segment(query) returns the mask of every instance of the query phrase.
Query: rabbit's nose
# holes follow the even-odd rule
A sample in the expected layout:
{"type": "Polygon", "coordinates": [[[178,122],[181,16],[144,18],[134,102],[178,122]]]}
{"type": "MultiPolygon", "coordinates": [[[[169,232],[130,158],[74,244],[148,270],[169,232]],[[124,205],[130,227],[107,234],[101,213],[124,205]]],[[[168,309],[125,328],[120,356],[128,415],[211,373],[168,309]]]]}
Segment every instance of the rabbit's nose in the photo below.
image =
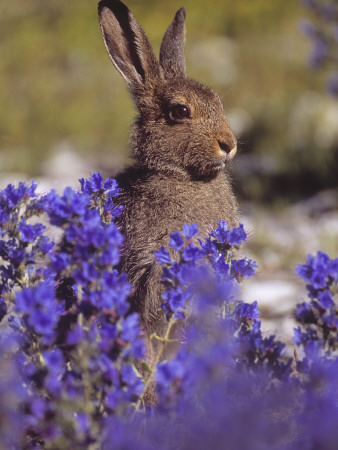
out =
{"type": "Polygon", "coordinates": [[[222,142],[223,141],[218,141],[218,144],[221,150],[227,153],[227,154],[230,153],[231,149],[228,143],[222,142]]]}
{"type": "Polygon", "coordinates": [[[227,159],[231,159],[235,154],[237,150],[237,146],[236,142],[226,143],[228,142],[218,141],[219,148],[220,148],[222,152],[223,152],[227,155],[227,159]]]}

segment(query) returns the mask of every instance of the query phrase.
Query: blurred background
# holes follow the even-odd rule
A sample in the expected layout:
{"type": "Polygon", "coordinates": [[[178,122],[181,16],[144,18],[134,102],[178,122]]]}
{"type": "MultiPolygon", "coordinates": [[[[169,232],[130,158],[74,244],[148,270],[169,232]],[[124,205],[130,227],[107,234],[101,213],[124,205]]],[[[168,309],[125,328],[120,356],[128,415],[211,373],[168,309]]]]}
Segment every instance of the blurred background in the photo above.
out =
{"type": "MultiPolygon", "coordinates": [[[[187,12],[187,35],[186,50],[188,75],[214,88],[221,95],[228,120],[238,138],[239,151],[232,168],[235,189],[239,198],[244,223],[253,236],[246,251],[260,263],[261,276],[248,294],[254,299],[271,298],[271,289],[296,302],[296,283],[292,274],[297,261],[304,261],[306,253],[320,249],[327,251],[331,257],[338,253],[338,101],[325,92],[325,70],[311,71],[307,64],[311,43],[299,30],[299,22],[310,14],[298,1],[234,0],[128,0],[127,4],[144,28],[157,53],[163,35],[178,8],[185,5],[187,12]]],[[[97,0],[12,0],[0,6],[0,186],[32,177],[40,182],[41,190],[77,184],[77,177],[84,177],[99,169],[107,176],[114,174],[128,161],[128,132],[135,112],[123,80],[111,64],[103,44],[97,18],[97,0]]],[[[280,313],[285,315],[285,300],[279,300],[280,313]]]]}

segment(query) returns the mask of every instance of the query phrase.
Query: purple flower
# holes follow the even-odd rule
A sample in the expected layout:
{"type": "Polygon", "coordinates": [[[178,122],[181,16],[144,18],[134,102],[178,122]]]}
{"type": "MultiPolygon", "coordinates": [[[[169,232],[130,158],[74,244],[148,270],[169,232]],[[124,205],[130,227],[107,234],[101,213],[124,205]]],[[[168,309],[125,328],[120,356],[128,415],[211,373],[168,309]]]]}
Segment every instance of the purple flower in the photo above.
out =
{"type": "Polygon", "coordinates": [[[77,426],[77,428],[81,434],[85,434],[89,432],[90,428],[90,416],[87,414],[83,412],[77,412],[75,417],[77,426]]]}
{"type": "Polygon", "coordinates": [[[191,225],[187,224],[184,224],[182,230],[183,235],[188,239],[191,239],[198,234],[198,227],[196,223],[192,223],[191,225]]]}
{"type": "Polygon", "coordinates": [[[105,217],[108,218],[113,219],[120,216],[121,215],[124,208],[124,206],[123,205],[115,206],[115,205],[112,199],[109,197],[104,204],[103,208],[105,217]]]}
{"type": "Polygon", "coordinates": [[[100,173],[96,172],[92,174],[91,179],[87,179],[81,178],[79,180],[81,187],[81,192],[85,193],[89,195],[96,193],[102,190],[107,194],[113,197],[117,196],[119,192],[118,185],[116,179],[108,178],[104,181],[103,177],[100,173]]]}
{"type": "Polygon", "coordinates": [[[334,334],[327,339],[329,343],[330,347],[335,348],[338,340],[336,331],[338,328],[338,318],[334,311],[333,313],[326,314],[328,313],[324,313],[321,317],[323,323],[326,327],[331,328],[334,332],[335,330],[335,336],[334,334]]]}
{"type": "Polygon", "coordinates": [[[0,323],[2,320],[6,315],[8,311],[7,305],[3,298],[1,296],[0,299],[0,323]]]}
{"type": "Polygon", "coordinates": [[[47,413],[49,408],[47,399],[43,398],[35,397],[32,401],[30,406],[31,412],[33,415],[35,420],[44,420],[45,416],[47,413]]]}
{"type": "MultiPolygon", "coordinates": [[[[26,259],[28,255],[26,254],[25,250],[20,248],[16,248],[11,246],[8,250],[8,255],[7,255],[12,264],[16,266],[17,267],[26,259]]],[[[37,245],[38,247],[38,242],[37,245]]]]}
{"type": "MultiPolygon", "coordinates": [[[[108,392],[106,396],[106,403],[107,407],[110,411],[114,411],[118,406],[121,400],[121,394],[119,391],[113,390],[109,392],[108,392]]],[[[110,441],[110,435],[109,437],[109,443],[110,441]]]]}
{"type": "Polygon", "coordinates": [[[100,191],[102,189],[103,181],[103,176],[99,173],[95,172],[97,173],[93,173],[90,179],[91,180],[80,179],[79,181],[81,185],[81,191],[90,194],[100,191]]]}
{"type": "Polygon", "coordinates": [[[332,277],[335,282],[338,282],[338,258],[334,258],[336,259],[330,260],[328,270],[328,274],[332,277]]]}
{"type": "Polygon", "coordinates": [[[108,194],[114,197],[116,197],[120,191],[120,189],[118,189],[118,184],[116,180],[112,178],[107,178],[104,183],[103,186],[104,189],[107,193],[108,194]]]}
{"type": "Polygon", "coordinates": [[[170,237],[169,244],[174,250],[179,251],[182,247],[184,244],[184,240],[180,232],[177,231],[177,232],[170,233],[170,237]]]}
{"type": "Polygon", "coordinates": [[[63,367],[64,362],[62,353],[60,349],[57,348],[53,350],[48,350],[42,353],[43,358],[49,371],[51,372],[55,372],[59,374],[63,367]]]}
{"type": "MultiPolygon", "coordinates": [[[[108,316],[105,316],[102,322],[102,327],[100,330],[100,339],[99,346],[101,353],[109,358],[108,355],[111,354],[112,350],[116,345],[116,341],[119,335],[117,327],[115,324],[111,323],[107,320],[108,316]]],[[[125,343],[122,344],[125,345],[125,343]]]]}
{"type": "Polygon", "coordinates": [[[204,253],[200,247],[195,246],[191,243],[189,243],[184,249],[183,247],[182,255],[183,259],[187,262],[198,261],[202,259],[204,255],[204,253]]]}
{"type": "Polygon", "coordinates": [[[228,265],[225,261],[223,257],[220,258],[214,262],[213,267],[217,275],[225,276],[229,275],[229,263],[228,265]]]}
{"type": "Polygon", "coordinates": [[[322,307],[326,310],[328,310],[334,306],[334,302],[331,295],[329,291],[325,291],[323,292],[319,292],[318,294],[318,298],[322,307]]]}
{"type": "Polygon", "coordinates": [[[52,336],[58,321],[58,316],[52,314],[51,310],[37,309],[33,309],[29,315],[29,324],[34,328],[35,332],[39,334],[48,336],[52,336]]]}
{"type": "Polygon", "coordinates": [[[127,360],[132,359],[140,360],[144,360],[146,356],[146,349],[145,342],[143,338],[140,333],[138,337],[130,342],[130,347],[123,352],[123,354],[126,358],[127,360]]]}
{"type": "Polygon", "coordinates": [[[118,386],[119,378],[119,373],[118,369],[116,365],[112,364],[112,360],[104,353],[101,353],[98,358],[97,363],[97,367],[104,376],[105,380],[109,381],[112,385],[117,387],[118,386]]]}
{"type": "Polygon", "coordinates": [[[17,293],[16,300],[16,308],[18,312],[27,313],[31,311],[32,307],[34,307],[36,302],[35,296],[35,292],[33,288],[29,288],[17,293]]]}
{"type": "Polygon", "coordinates": [[[37,224],[31,225],[27,224],[24,220],[22,220],[18,227],[19,230],[21,234],[21,237],[22,241],[27,242],[34,242],[34,240],[41,236],[42,236],[44,229],[45,231],[45,227],[41,224],[37,224]]]}
{"type": "Polygon", "coordinates": [[[252,304],[241,302],[238,304],[236,310],[237,310],[237,314],[243,319],[257,319],[260,315],[257,304],[257,301],[254,301],[252,304]]]}
{"type": "MultiPolygon", "coordinates": [[[[310,266],[306,264],[298,264],[297,268],[295,269],[295,273],[301,278],[305,281],[310,281],[311,275],[313,271],[311,266],[310,266]]],[[[310,255],[308,255],[308,260],[310,257],[310,255]]]]}
{"type": "MultiPolygon", "coordinates": [[[[166,283],[166,285],[171,285],[175,284],[175,282],[182,270],[182,265],[175,261],[175,262],[172,263],[171,267],[164,267],[162,273],[162,281],[166,283]]],[[[163,260],[166,262],[167,264],[167,260],[163,260]]],[[[170,259],[169,263],[172,262],[170,259]]],[[[157,253],[156,251],[155,254],[157,253]]]]}
{"type": "Polygon", "coordinates": [[[89,208],[90,198],[86,193],[78,194],[72,188],[66,187],[61,197],[53,190],[43,198],[43,209],[49,214],[50,220],[53,225],[60,226],[74,217],[83,217],[89,208]]]}
{"type": "Polygon", "coordinates": [[[137,313],[133,313],[126,318],[123,323],[123,328],[121,334],[121,338],[125,341],[132,341],[137,338],[140,334],[140,319],[138,314],[137,313]]]}
{"type": "Polygon", "coordinates": [[[296,317],[299,322],[304,323],[313,323],[315,319],[315,317],[311,307],[308,303],[304,302],[302,304],[298,304],[296,307],[296,317]]]}
{"type": "Polygon", "coordinates": [[[229,245],[241,245],[243,241],[246,241],[247,235],[245,231],[244,232],[244,228],[243,224],[239,224],[239,226],[240,227],[231,229],[228,233],[228,241],[229,245]]]}
{"type": "Polygon", "coordinates": [[[47,280],[35,288],[27,288],[16,294],[16,310],[26,315],[29,325],[39,334],[47,336],[52,336],[59,319],[62,309],[61,305],[58,305],[55,296],[53,287],[47,280]]]}
{"type": "Polygon", "coordinates": [[[75,269],[73,273],[73,276],[76,283],[84,285],[93,282],[99,278],[99,272],[95,266],[95,264],[91,262],[83,261],[81,265],[81,267],[75,269]]]}
{"type": "MultiPolygon", "coordinates": [[[[5,208],[0,204],[0,225],[6,224],[6,223],[9,219],[9,211],[5,210],[5,208]]],[[[4,235],[4,233],[1,227],[0,228],[0,237],[4,235]]]]}
{"type": "Polygon", "coordinates": [[[306,263],[298,265],[295,271],[305,281],[310,282],[310,285],[308,285],[308,290],[311,296],[316,296],[316,291],[319,289],[325,288],[330,281],[329,279],[330,273],[335,274],[337,268],[336,267],[337,263],[329,258],[325,253],[319,251],[316,256],[308,255],[306,263]]]}
{"type": "MultiPolygon", "coordinates": [[[[120,255],[119,250],[124,238],[113,222],[105,226],[97,210],[91,210],[84,215],[84,222],[80,224],[71,223],[68,227],[65,234],[67,241],[71,243],[73,252],[72,255],[74,262],[81,265],[81,261],[87,261],[87,268],[91,267],[91,272],[96,276],[94,273],[97,266],[115,266],[119,261],[120,255]]],[[[81,278],[82,267],[77,270],[77,277],[81,278]]]]}
{"type": "Polygon", "coordinates": [[[59,252],[57,253],[53,253],[49,255],[52,265],[53,269],[58,273],[62,272],[65,269],[70,266],[71,260],[71,255],[68,254],[63,252],[59,252]]]}
{"type": "Polygon", "coordinates": [[[234,277],[239,280],[243,277],[249,278],[253,276],[255,273],[258,266],[256,262],[250,259],[242,259],[240,260],[232,260],[231,263],[231,272],[234,277]]]}
{"type": "Polygon", "coordinates": [[[219,258],[220,254],[216,247],[215,242],[208,237],[203,241],[199,239],[199,244],[200,242],[201,247],[205,253],[209,258],[215,258],[217,261],[219,258]]]}
{"type": "Polygon", "coordinates": [[[183,262],[179,263],[175,261],[170,268],[166,267],[163,268],[162,279],[166,287],[171,287],[180,284],[184,285],[192,283],[201,277],[200,268],[196,266],[194,262],[183,262]]]}
{"type": "Polygon", "coordinates": [[[73,329],[69,330],[67,334],[66,343],[71,346],[76,345],[84,338],[84,331],[82,327],[78,325],[76,325],[73,329]]]}
{"type": "Polygon", "coordinates": [[[189,373],[188,365],[186,363],[190,355],[187,352],[186,348],[182,347],[177,356],[174,360],[170,361],[163,362],[158,365],[157,374],[157,388],[160,392],[162,396],[166,391],[170,390],[171,386],[182,386],[189,373]]]}
{"type": "Polygon", "coordinates": [[[138,378],[133,367],[129,365],[124,365],[121,372],[123,382],[124,382],[127,384],[131,384],[135,383],[138,379],[138,378]]]}
{"type": "Polygon", "coordinates": [[[293,341],[298,345],[304,345],[309,341],[318,341],[319,337],[317,331],[315,327],[309,327],[304,330],[306,331],[303,331],[299,326],[298,328],[294,328],[294,336],[293,341]]]}
{"type": "Polygon", "coordinates": [[[38,238],[36,243],[35,244],[35,248],[40,252],[44,254],[47,254],[52,250],[54,246],[54,242],[50,241],[50,239],[46,236],[42,236],[38,238]]]}
{"type": "Polygon", "coordinates": [[[127,297],[129,296],[131,289],[131,285],[127,280],[127,276],[123,272],[121,275],[115,270],[112,272],[107,272],[103,274],[102,290],[97,291],[98,296],[94,303],[97,307],[101,308],[105,308],[109,310],[115,310],[118,314],[122,316],[126,314],[130,307],[127,301],[127,297]]]}
{"type": "Polygon", "coordinates": [[[107,178],[105,181],[100,173],[94,173],[89,180],[80,179],[81,189],[82,194],[89,195],[92,200],[92,205],[102,218],[102,219],[105,224],[111,223],[113,219],[121,215],[123,209],[123,205],[116,206],[113,200],[113,198],[118,196],[120,190],[118,187],[117,181],[111,178],[107,178]]]}
{"type": "Polygon", "coordinates": [[[170,256],[169,251],[166,250],[164,246],[162,246],[158,251],[154,252],[156,259],[160,264],[169,264],[172,262],[170,256]]]}
{"type": "Polygon", "coordinates": [[[0,199],[6,199],[10,208],[16,207],[22,200],[31,198],[36,196],[35,192],[37,184],[32,181],[30,186],[27,186],[24,182],[20,182],[17,188],[10,183],[4,190],[0,192],[0,199]]]}
{"type": "Polygon", "coordinates": [[[22,329],[22,319],[19,317],[11,315],[9,315],[8,320],[9,325],[11,329],[18,333],[20,333],[22,329]]]}
{"type": "Polygon", "coordinates": [[[165,302],[165,304],[171,312],[175,314],[175,317],[180,318],[184,318],[184,312],[186,301],[190,298],[192,294],[190,290],[183,291],[182,287],[179,286],[175,289],[171,289],[167,290],[162,294],[162,298],[165,302]]]}
{"type": "Polygon", "coordinates": [[[310,281],[313,287],[316,289],[324,288],[326,285],[326,271],[325,267],[322,267],[322,270],[318,269],[312,273],[312,275],[310,281]]]}
{"type": "Polygon", "coordinates": [[[218,227],[210,233],[211,235],[212,236],[216,238],[219,242],[223,244],[228,242],[228,226],[226,222],[224,221],[219,221],[218,223],[218,227]]]}
{"type": "Polygon", "coordinates": [[[300,327],[292,329],[294,333],[293,342],[296,343],[298,345],[302,344],[304,341],[304,334],[301,330],[300,327]]]}

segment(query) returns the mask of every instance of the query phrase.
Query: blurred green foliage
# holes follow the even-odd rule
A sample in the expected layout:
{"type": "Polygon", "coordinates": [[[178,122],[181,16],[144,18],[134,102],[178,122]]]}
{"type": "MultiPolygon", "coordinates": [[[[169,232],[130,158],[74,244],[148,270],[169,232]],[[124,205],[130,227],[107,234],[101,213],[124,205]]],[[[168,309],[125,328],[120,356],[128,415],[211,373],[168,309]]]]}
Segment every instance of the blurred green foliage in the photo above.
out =
{"type": "MultiPolygon", "coordinates": [[[[202,0],[128,0],[127,4],[144,28],[157,52],[162,37],[176,10],[184,4],[187,11],[187,43],[186,48],[188,71],[191,76],[212,86],[221,94],[229,120],[239,137],[239,155],[235,170],[244,197],[267,200],[275,193],[289,195],[295,192],[307,193],[301,187],[311,176],[310,191],[315,177],[318,188],[334,184],[332,170],[337,167],[338,137],[334,130],[324,131],[338,117],[337,105],[321,92],[321,75],[310,73],[306,65],[308,42],[298,31],[298,21],[305,15],[297,1],[273,0],[216,0],[209,2],[202,0]]],[[[133,108],[123,81],[110,63],[103,44],[97,18],[97,0],[12,0],[1,5],[0,31],[0,171],[19,171],[34,175],[41,173],[43,163],[59,143],[67,140],[75,151],[83,155],[94,155],[96,167],[110,171],[127,158],[128,131],[133,115],[133,108]]]]}

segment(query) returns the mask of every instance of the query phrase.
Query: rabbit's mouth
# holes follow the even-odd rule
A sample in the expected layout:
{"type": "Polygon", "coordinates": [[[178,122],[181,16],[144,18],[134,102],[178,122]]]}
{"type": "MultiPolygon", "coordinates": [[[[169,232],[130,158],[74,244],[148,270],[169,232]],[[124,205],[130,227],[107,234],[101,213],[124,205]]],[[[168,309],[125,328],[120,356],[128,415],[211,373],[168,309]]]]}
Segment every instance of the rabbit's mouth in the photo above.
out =
{"type": "Polygon", "coordinates": [[[235,155],[237,150],[237,146],[234,147],[234,148],[229,151],[223,150],[220,148],[218,149],[217,154],[218,156],[217,161],[215,161],[213,165],[215,170],[218,171],[224,170],[228,162],[232,160],[235,155]]]}
{"type": "Polygon", "coordinates": [[[210,164],[209,168],[211,173],[215,173],[215,174],[224,169],[225,169],[226,164],[226,160],[225,159],[221,159],[223,160],[216,161],[211,164],[210,164]]]}
{"type": "Polygon", "coordinates": [[[230,150],[231,151],[227,154],[226,158],[226,161],[229,161],[233,159],[237,152],[237,146],[234,147],[234,148],[230,150]]]}

